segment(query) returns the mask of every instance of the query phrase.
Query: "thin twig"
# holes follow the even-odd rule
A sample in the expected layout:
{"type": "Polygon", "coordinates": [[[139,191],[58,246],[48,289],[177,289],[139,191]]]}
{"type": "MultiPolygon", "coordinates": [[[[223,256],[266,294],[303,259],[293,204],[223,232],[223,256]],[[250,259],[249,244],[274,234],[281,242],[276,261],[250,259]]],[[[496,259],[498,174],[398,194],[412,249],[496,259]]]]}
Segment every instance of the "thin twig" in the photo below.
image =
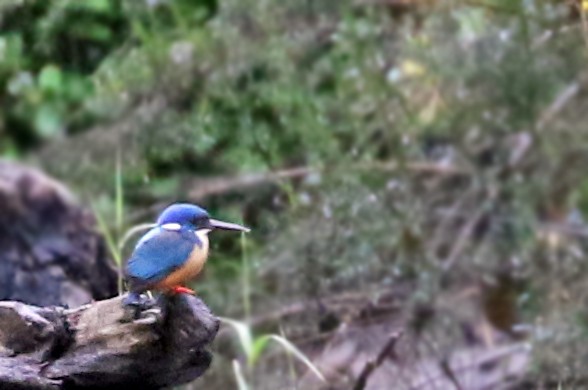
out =
{"type": "Polygon", "coordinates": [[[464,194],[456,198],[455,202],[451,206],[441,218],[441,220],[438,224],[432,236],[433,237],[432,242],[430,245],[433,253],[438,253],[442,243],[448,241],[446,238],[447,233],[452,231],[450,230],[451,224],[455,222],[457,218],[463,217],[460,212],[468,199],[471,198],[472,192],[468,191],[464,191],[464,194]]]}
{"type": "Polygon", "coordinates": [[[195,200],[199,200],[211,196],[242,189],[261,184],[275,182],[285,179],[292,179],[306,176],[317,171],[315,168],[303,166],[275,171],[266,173],[250,174],[234,177],[223,177],[205,180],[195,180],[191,186],[193,189],[188,192],[188,198],[195,200]]]}
{"type": "MultiPolygon", "coordinates": [[[[304,177],[313,174],[325,173],[333,169],[327,167],[323,168],[302,166],[263,173],[248,174],[235,177],[224,177],[202,180],[194,180],[190,187],[194,188],[188,194],[189,199],[197,201],[215,195],[243,189],[261,184],[276,182],[286,179],[292,179],[304,177]]],[[[367,171],[375,170],[384,172],[400,170],[403,168],[413,172],[446,175],[462,174],[467,172],[462,169],[451,165],[424,161],[422,162],[409,162],[405,164],[401,164],[395,161],[383,161],[377,162],[362,163],[351,166],[350,170],[367,171]]]]}
{"type": "Polygon", "coordinates": [[[394,356],[394,349],[398,340],[402,335],[402,331],[400,331],[390,335],[387,342],[381,350],[377,356],[375,360],[371,360],[367,362],[358,377],[353,390],[363,390],[368,382],[369,378],[372,374],[384,361],[390,355],[394,356]]]}
{"type": "Polygon", "coordinates": [[[482,205],[477,207],[477,209],[471,217],[465,224],[460,231],[458,236],[447,259],[445,261],[442,266],[443,269],[446,270],[450,269],[458,257],[461,255],[474,231],[474,230],[482,219],[485,214],[486,216],[487,209],[482,205]]]}
{"type": "Polygon", "coordinates": [[[449,363],[449,359],[445,358],[441,360],[440,365],[441,369],[444,374],[453,385],[455,386],[456,390],[463,390],[463,389],[458,380],[449,363]]]}
{"type": "Polygon", "coordinates": [[[539,119],[537,123],[537,129],[541,130],[542,129],[560,113],[570,100],[571,100],[577,95],[580,90],[580,84],[577,80],[566,87],[559,93],[555,99],[547,108],[542,114],[539,119]]]}

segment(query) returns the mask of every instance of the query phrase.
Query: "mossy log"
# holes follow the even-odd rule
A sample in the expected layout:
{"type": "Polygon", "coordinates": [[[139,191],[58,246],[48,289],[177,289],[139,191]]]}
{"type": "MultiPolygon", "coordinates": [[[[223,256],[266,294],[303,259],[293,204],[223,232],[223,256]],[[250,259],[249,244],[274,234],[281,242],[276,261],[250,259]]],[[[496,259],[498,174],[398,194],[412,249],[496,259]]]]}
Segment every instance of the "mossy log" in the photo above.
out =
{"type": "Polygon", "coordinates": [[[193,296],[183,294],[159,300],[146,316],[136,321],[126,321],[120,297],[93,303],[74,309],[58,307],[37,307],[13,301],[0,301],[0,389],[52,390],[63,389],[103,389],[130,388],[157,389],[189,382],[203,374],[210,364],[212,356],[207,347],[218,331],[219,321],[201,300],[193,296]]]}

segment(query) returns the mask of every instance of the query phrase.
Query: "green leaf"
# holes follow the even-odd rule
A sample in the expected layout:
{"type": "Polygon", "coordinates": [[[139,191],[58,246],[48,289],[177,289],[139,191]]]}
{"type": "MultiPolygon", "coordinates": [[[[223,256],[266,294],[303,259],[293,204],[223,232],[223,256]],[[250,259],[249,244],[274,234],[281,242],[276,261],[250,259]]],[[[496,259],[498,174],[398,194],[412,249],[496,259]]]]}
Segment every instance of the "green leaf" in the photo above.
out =
{"type": "Polygon", "coordinates": [[[112,6],[109,0],[86,0],[80,1],[76,0],[70,5],[80,8],[99,13],[104,13],[110,11],[112,6]]]}
{"type": "Polygon", "coordinates": [[[38,77],[39,86],[43,92],[51,92],[55,93],[60,91],[62,87],[63,80],[63,76],[61,70],[57,67],[53,65],[46,65],[41,71],[38,77]]]}
{"type": "Polygon", "coordinates": [[[251,367],[255,365],[265,349],[270,339],[270,337],[266,335],[259,337],[253,342],[252,351],[248,361],[248,363],[251,367]]]}
{"type": "Polygon", "coordinates": [[[63,88],[65,97],[70,101],[74,102],[81,101],[89,97],[93,94],[93,87],[91,82],[87,79],[77,74],[72,73],[64,74],[64,84],[63,88]]]}
{"type": "Polygon", "coordinates": [[[62,116],[60,112],[53,107],[53,105],[48,104],[44,104],[36,111],[34,121],[35,127],[39,135],[44,138],[49,138],[54,136],[61,132],[62,128],[62,116]]]}

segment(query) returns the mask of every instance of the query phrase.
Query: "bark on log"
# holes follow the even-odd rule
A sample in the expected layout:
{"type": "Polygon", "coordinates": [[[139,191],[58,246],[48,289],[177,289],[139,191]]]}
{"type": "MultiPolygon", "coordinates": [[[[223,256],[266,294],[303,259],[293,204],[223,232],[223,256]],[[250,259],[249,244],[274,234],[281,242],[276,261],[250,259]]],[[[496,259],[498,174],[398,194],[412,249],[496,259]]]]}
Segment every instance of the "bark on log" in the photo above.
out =
{"type": "Polygon", "coordinates": [[[33,390],[131,388],[156,389],[189,382],[203,374],[210,364],[212,356],[207,347],[218,331],[219,321],[201,300],[193,296],[183,294],[161,300],[151,309],[143,313],[143,320],[131,322],[123,322],[125,314],[119,297],[97,302],[75,309],[70,310],[60,307],[38,307],[12,301],[0,302],[0,389],[33,390]]]}

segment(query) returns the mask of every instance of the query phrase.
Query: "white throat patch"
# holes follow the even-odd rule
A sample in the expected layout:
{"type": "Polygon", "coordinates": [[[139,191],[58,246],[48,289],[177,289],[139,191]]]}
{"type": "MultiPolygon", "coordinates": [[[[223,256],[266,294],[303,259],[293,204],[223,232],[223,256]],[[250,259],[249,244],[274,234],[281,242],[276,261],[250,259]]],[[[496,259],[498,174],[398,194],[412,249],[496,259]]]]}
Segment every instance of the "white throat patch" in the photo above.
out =
{"type": "Polygon", "coordinates": [[[207,237],[208,233],[211,232],[211,229],[198,229],[200,230],[196,230],[195,233],[198,238],[202,240],[203,238],[207,237]]]}
{"type": "Polygon", "coordinates": [[[163,229],[173,231],[177,231],[181,229],[181,225],[177,223],[167,223],[160,226],[163,228],[163,229]]]}
{"type": "Polygon", "coordinates": [[[203,248],[205,248],[206,252],[208,251],[209,243],[208,233],[212,230],[208,229],[200,229],[195,231],[195,234],[199,241],[200,241],[202,249],[203,248]]]}

